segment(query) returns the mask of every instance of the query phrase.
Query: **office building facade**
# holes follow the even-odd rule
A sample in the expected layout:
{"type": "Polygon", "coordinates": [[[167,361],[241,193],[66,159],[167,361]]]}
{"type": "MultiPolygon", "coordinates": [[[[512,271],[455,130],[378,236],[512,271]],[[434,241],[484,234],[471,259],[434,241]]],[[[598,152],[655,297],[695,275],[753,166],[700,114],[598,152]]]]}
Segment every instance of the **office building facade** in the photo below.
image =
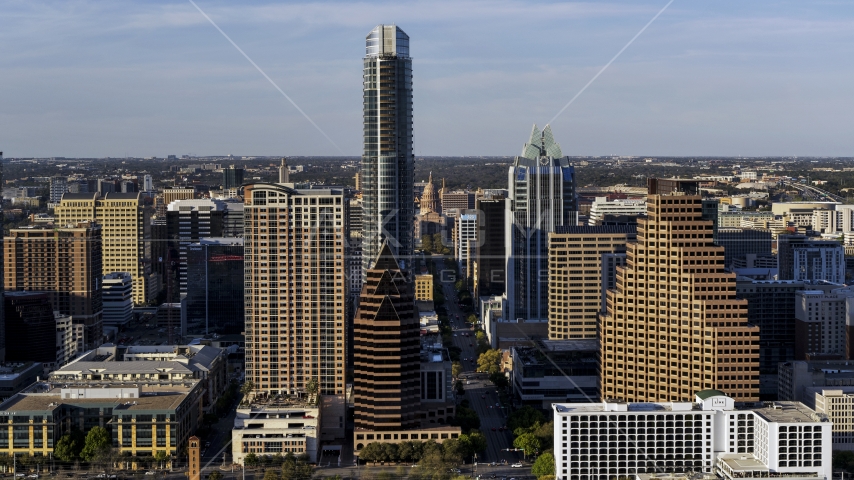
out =
{"type": "Polygon", "coordinates": [[[187,319],[189,328],[194,331],[220,334],[240,334],[244,328],[244,273],[245,269],[244,254],[244,238],[203,238],[199,242],[188,246],[187,283],[188,287],[187,302],[187,319]]]}
{"type": "Polygon", "coordinates": [[[151,278],[151,256],[149,212],[144,208],[141,193],[107,193],[102,197],[99,193],[76,194],[66,193],[55,210],[56,223],[60,225],[77,224],[81,222],[94,221],[101,225],[102,247],[102,269],[103,273],[120,272],[129,272],[133,278],[133,298],[135,304],[142,305],[157,294],[157,282],[151,278]]]}
{"type": "Polygon", "coordinates": [[[81,222],[76,225],[52,229],[42,228],[12,229],[4,241],[5,255],[4,272],[5,290],[10,291],[46,292],[53,309],[71,317],[74,324],[84,325],[85,335],[84,348],[93,348],[103,341],[102,326],[102,247],[103,243],[102,228],[97,224],[90,222],[81,222]]]}
{"type": "Polygon", "coordinates": [[[627,243],[636,239],[636,226],[600,226],[596,227],[572,226],[563,226],[548,235],[548,252],[549,340],[574,339],[595,339],[597,335],[597,315],[601,311],[603,276],[603,268],[602,259],[605,254],[625,253],[627,243]]]}
{"type": "Polygon", "coordinates": [[[414,161],[412,137],[413,114],[412,61],[409,55],[409,36],[395,25],[379,25],[366,36],[366,55],[363,62],[364,131],[362,163],[360,176],[363,196],[363,277],[377,258],[382,244],[386,240],[404,269],[408,268],[414,245],[413,233],[414,201],[414,161]]]}
{"type": "Polygon", "coordinates": [[[802,480],[823,480],[831,478],[831,424],[825,415],[819,414],[799,402],[779,402],[765,406],[737,404],[722,392],[713,389],[697,392],[694,401],[678,402],[621,403],[617,402],[554,404],[555,477],[559,480],[610,480],[616,478],[651,478],[638,476],[642,474],[655,474],[654,478],[676,478],[676,474],[686,475],[690,472],[713,474],[717,479],[795,478],[802,480]]]}
{"type": "Polygon", "coordinates": [[[479,223],[478,240],[476,244],[475,259],[477,276],[474,288],[474,299],[481,296],[500,295],[505,292],[505,226],[505,200],[503,196],[494,196],[489,198],[478,198],[475,203],[475,208],[480,219],[479,223]]]}
{"type": "MultiPolygon", "coordinates": [[[[627,267],[618,269],[616,289],[607,293],[607,313],[600,317],[599,327],[601,346],[601,398],[621,399],[632,402],[689,401],[698,390],[719,389],[740,401],[758,401],[759,328],[747,323],[747,301],[735,298],[735,274],[724,271],[723,248],[713,245],[713,221],[702,219],[702,198],[679,190],[693,186],[676,184],[672,194],[650,194],[647,201],[648,215],[639,222],[636,242],[627,244],[627,267]]],[[[655,191],[656,181],[652,179],[650,191],[655,191]]]]}
{"type": "Polygon", "coordinates": [[[103,280],[102,284],[103,316],[102,315],[104,325],[122,327],[130,322],[133,317],[133,302],[132,298],[133,290],[133,280],[131,275],[126,272],[113,272],[103,276],[103,280]]]}
{"type": "Polygon", "coordinates": [[[367,273],[354,323],[354,377],[353,392],[355,408],[354,418],[356,430],[383,431],[413,429],[420,426],[420,325],[411,286],[388,245],[384,244],[380,253],[367,273]]]}
{"type": "Polygon", "coordinates": [[[527,322],[546,322],[548,317],[548,234],[559,227],[576,225],[578,218],[574,168],[569,163],[568,158],[562,157],[560,146],[555,142],[549,125],[541,133],[535,124],[528,142],[524,146],[522,156],[516,157],[508,173],[508,197],[506,201],[505,226],[505,242],[506,284],[509,318],[527,322]]]}
{"type": "Polygon", "coordinates": [[[48,294],[35,292],[6,291],[5,296],[5,330],[7,339],[6,362],[20,362],[33,361],[48,365],[56,364],[56,324],[53,309],[48,294]]]}
{"type": "Polygon", "coordinates": [[[223,169],[223,189],[227,189],[236,188],[240,187],[244,181],[244,169],[236,167],[235,165],[231,165],[229,168],[223,169]]]}

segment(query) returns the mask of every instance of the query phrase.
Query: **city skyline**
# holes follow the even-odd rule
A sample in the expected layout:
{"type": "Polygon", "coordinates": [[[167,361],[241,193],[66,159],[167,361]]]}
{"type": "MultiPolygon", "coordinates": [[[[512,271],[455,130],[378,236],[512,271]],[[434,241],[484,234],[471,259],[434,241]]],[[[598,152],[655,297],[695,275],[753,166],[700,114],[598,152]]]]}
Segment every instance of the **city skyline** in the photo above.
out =
{"type": "MultiPolygon", "coordinates": [[[[358,40],[377,23],[396,23],[420,41],[412,53],[418,65],[414,82],[419,93],[414,145],[415,155],[505,155],[518,149],[515,132],[553,117],[667,2],[549,3],[530,5],[510,1],[492,5],[470,2],[426,6],[348,3],[252,3],[238,7],[212,1],[196,3],[350,156],[359,151],[359,78],[354,69],[358,40]],[[469,135],[455,135],[464,127],[469,135]]],[[[80,1],[58,5],[5,2],[0,8],[11,25],[0,36],[0,42],[11,54],[1,59],[9,101],[0,121],[7,156],[104,156],[233,153],[249,154],[340,155],[189,3],[99,3],[80,1]]],[[[845,155],[853,146],[843,127],[851,121],[845,82],[851,67],[838,59],[849,57],[852,11],[847,4],[827,2],[807,6],[774,2],[695,4],[675,1],[552,125],[570,155],[845,155]]]]}

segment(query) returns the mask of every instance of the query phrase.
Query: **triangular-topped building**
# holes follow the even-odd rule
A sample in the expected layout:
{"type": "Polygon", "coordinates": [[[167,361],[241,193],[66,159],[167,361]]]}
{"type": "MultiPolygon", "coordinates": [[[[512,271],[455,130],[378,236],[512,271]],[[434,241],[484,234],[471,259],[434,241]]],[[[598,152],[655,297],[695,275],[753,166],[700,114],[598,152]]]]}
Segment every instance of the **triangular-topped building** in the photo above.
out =
{"type": "Polygon", "coordinates": [[[410,282],[402,272],[388,243],[384,242],[372,268],[367,271],[354,324],[354,382],[355,428],[364,430],[385,431],[411,429],[420,427],[420,326],[410,282]]]}

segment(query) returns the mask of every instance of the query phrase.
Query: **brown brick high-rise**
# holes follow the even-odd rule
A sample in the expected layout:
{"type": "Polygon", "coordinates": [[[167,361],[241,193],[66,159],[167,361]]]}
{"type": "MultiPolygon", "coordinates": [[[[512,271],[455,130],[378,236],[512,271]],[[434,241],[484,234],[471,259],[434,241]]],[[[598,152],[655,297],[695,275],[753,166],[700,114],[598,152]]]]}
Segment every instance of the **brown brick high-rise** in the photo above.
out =
{"type": "Polygon", "coordinates": [[[627,266],[617,270],[617,288],[607,293],[607,313],[600,318],[600,394],[602,399],[612,398],[635,402],[692,401],[696,392],[708,389],[720,389],[738,401],[758,401],[759,383],[758,362],[759,350],[758,327],[747,324],[747,302],[736,298],[735,274],[724,272],[724,248],[713,244],[712,222],[702,219],[702,200],[700,196],[674,193],[648,195],[647,218],[639,220],[637,243],[628,243],[627,266]]]}
{"type": "Polygon", "coordinates": [[[366,280],[361,293],[358,311],[354,321],[354,378],[355,428],[375,431],[412,429],[420,427],[420,326],[410,282],[405,277],[388,245],[384,242],[374,267],[366,271],[366,280]]]}

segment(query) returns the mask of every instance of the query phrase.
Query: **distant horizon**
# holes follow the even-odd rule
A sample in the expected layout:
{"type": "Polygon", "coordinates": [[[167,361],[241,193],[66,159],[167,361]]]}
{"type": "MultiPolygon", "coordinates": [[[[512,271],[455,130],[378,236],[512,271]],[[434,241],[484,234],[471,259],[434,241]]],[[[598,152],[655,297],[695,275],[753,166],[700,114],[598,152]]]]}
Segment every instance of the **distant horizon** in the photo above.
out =
{"type": "Polygon", "coordinates": [[[191,2],[123,0],[112,2],[76,0],[69,2],[1,2],[0,13],[7,22],[0,34],[3,110],[0,114],[0,145],[9,157],[48,158],[62,152],[70,158],[124,158],[133,152],[143,158],[159,152],[257,151],[262,157],[281,150],[300,156],[361,155],[362,143],[362,61],[367,33],[379,23],[395,23],[409,35],[413,63],[415,156],[511,156],[520,150],[533,125],[549,122],[564,153],[577,157],[634,156],[625,152],[657,152],[654,157],[846,157],[854,152],[854,96],[850,95],[854,64],[843,59],[854,57],[854,4],[843,2],[720,1],[608,0],[603,2],[438,0],[429,4],[414,2],[290,1],[250,0],[238,4],[217,0],[191,2]]]}
{"type": "MultiPolygon", "coordinates": [[[[739,156],[711,155],[647,155],[565,155],[560,158],[581,159],[643,159],[647,158],[658,159],[734,160],[761,160],[770,159],[793,160],[854,160],[854,156],[803,156],[781,155],[739,156]]],[[[331,159],[351,159],[360,160],[362,156],[343,155],[242,155],[231,158],[226,155],[196,155],[186,158],[177,157],[177,160],[208,159],[214,159],[236,161],[250,161],[254,159],[279,159],[283,157],[290,159],[304,158],[331,159]]],[[[43,156],[25,156],[17,157],[7,156],[4,152],[3,160],[46,160],[53,161],[76,160],[168,160],[166,156],[89,157],[43,156]]],[[[415,155],[415,159],[451,159],[458,158],[511,159],[519,155],[415,155]]]]}

